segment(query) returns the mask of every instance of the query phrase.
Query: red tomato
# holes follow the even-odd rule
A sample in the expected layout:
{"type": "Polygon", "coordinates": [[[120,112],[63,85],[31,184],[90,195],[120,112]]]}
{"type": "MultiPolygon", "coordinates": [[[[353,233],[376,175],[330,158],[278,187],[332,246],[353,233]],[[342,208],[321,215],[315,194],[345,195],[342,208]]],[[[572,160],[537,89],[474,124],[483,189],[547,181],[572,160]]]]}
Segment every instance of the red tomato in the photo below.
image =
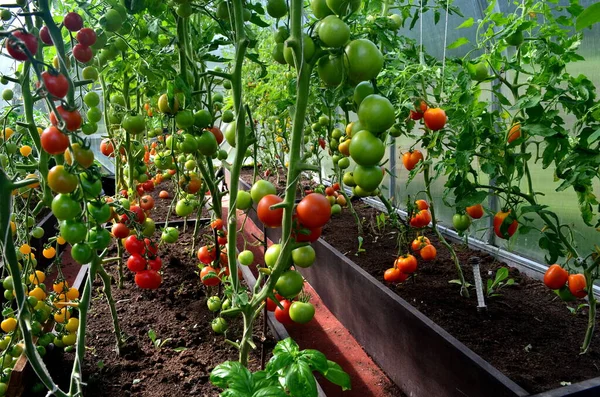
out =
{"type": "Polygon", "coordinates": [[[327,187],[325,190],[325,194],[328,196],[332,196],[334,195],[335,191],[333,187],[327,187]]]}
{"type": "Polygon", "coordinates": [[[285,299],[280,301],[281,305],[283,309],[277,306],[275,310],[275,317],[280,323],[284,325],[288,325],[293,323],[289,315],[290,306],[293,303],[285,299]]]}
{"type": "MultiPolygon", "coordinates": [[[[56,108],[59,114],[65,123],[65,127],[67,131],[76,131],[81,127],[82,123],[82,118],[80,112],[76,109],[70,111],[66,109],[61,105],[56,108]]],[[[58,120],[53,110],[49,116],[52,126],[58,126],[58,120]]]]}
{"type": "Polygon", "coordinates": [[[69,138],[55,127],[54,126],[50,126],[43,131],[40,138],[42,147],[48,154],[54,155],[63,154],[69,145],[69,138]]]}
{"type": "Polygon", "coordinates": [[[27,54],[23,51],[20,48],[17,44],[19,40],[23,42],[28,51],[34,56],[37,52],[38,47],[38,43],[37,38],[33,35],[24,31],[19,30],[12,33],[13,34],[6,39],[6,49],[10,56],[16,60],[24,61],[28,59],[27,54]]]}
{"type": "Polygon", "coordinates": [[[75,59],[82,63],[88,63],[93,57],[93,51],[91,47],[86,46],[82,44],[78,44],[73,47],[73,48],[72,52],[75,59]]]}
{"type": "Polygon", "coordinates": [[[222,219],[214,219],[216,220],[212,221],[210,225],[212,229],[222,230],[224,225],[224,224],[222,219]]]}
{"type": "Polygon", "coordinates": [[[413,240],[411,244],[411,249],[414,251],[419,251],[426,246],[430,244],[431,244],[429,239],[424,236],[420,236],[413,240]]]}
{"type": "Polygon", "coordinates": [[[164,199],[168,199],[169,197],[169,193],[167,191],[163,190],[159,193],[159,198],[164,199]]]}
{"type": "Polygon", "coordinates": [[[138,254],[133,254],[128,258],[127,262],[127,266],[130,271],[134,272],[138,272],[146,270],[146,266],[147,262],[145,258],[142,256],[138,254]]]}
{"type": "Polygon", "coordinates": [[[142,223],[145,221],[146,217],[145,213],[144,213],[143,209],[136,205],[132,205],[131,207],[130,205],[130,211],[134,212],[136,215],[136,219],[135,217],[136,222],[141,224],[142,223]]]}
{"type": "Polygon", "coordinates": [[[295,220],[292,232],[292,237],[298,242],[313,242],[317,240],[320,236],[322,232],[322,228],[314,228],[310,229],[301,225],[295,220]]]}
{"type": "Polygon", "coordinates": [[[74,12],[70,12],[64,17],[63,22],[63,24],[67,30],[71,31],[72,32],[76,32],[82,29],[83,27],[83,19],[78,13],[74,12]]]}
{"type": "Polygon", "coordinates": [[[213,267],[209,266],[205,266],[201,271],[200,276],[201,281],[204,285],[209,286],[215,286],[219,284],[220,283],[220,279],[217,272],[213,267]]]}
{"type": "Polygon", "coordinates": [[[335,191],[339,191],[340,190],[340,186],[339,183],[334,183],[332,186],[335,191]]]}
{"type": "Polygon", "coordinates": [[[205,246],[201,246],[197,252],[197,256],[200,261],[205,264],[211,264],[216,258],[216,251],[214,247],[205,246]]]}
{"type": "Polygon", "coordinates": [[[466,211],[469,216],[474,219],[480,219],[484,214],[483,206],[481,204],[477,204],[473,206],[466,207],[466,211]]]}
{"type": "Polygon", "coordinates": [[[159,271],[162,267],[162,260],[158,257],[156,257],[152,259],[149,259],[147,263],[148,267],[152,270],[159,271]]]}
{"type": "Polygon", "coordinates": [[[402,273],[398,268],[393,267],[386,270],[384,274],[384,280],[388,282],[395,283],[401,282],[405,280],[408,276],[407,275],[402,273]]]}
{"type": "Polygon", "coordinates": [[[154,270],[143,270],[145,271],[138,272],[135,277],[135,282],[140,288],[147,289],[156,289],[160,286],[162,282],[162,278],[158,272],[154,270]]]}
{"type": "Polygon", "coordinates": [[[153,181],[151,180],[145,181],[147,182],[142,183],[143,188],[145,192],[150,192],[154,191],[155,185],[153,181]]]}
{"type": "Polygon", "coordinates": [[[154,207],[155,203],[153,198],[149,195],[146,195],[140,198],[140,206],[143,210],[148,211],[152,209],[154,207]]]}
{"type": "Polygon", "coordinates": [[[114,157],[114,147],[111,141],[107,138],[103,139],[100,146],[100,150],[102,154],[108,157],[114,157]]]}
{"type": "Polygon", "coordinates": [[[331,205],[325,196],[317,193],[313,193],[304,197],[297,206],[296,211],[298,220],[302,225],[311,229],[323,227],[329,220],[331,216],[331,205]]]}
{"type": "Polygon", "coordinates": [[[94,30],[90,28],[82,28],[77,34],[76,38],[78,42],[82,45],[87,46],[91,46],[96,43],[97,36],[94,30]]]}
{"type": "Polygon", "coordinates": [[[510,219],[507,219],[511,213],[511,210],[507,211],[499,211],[495,216],[493,221],[494,229],[495,234],[500,238],[505,239],[509,238],[516,232],[518,227],[518,223],[516,219],[513,219],[509,226],[508,226],[503,233],[502,226],[504,222],[510,222],[510,219]]]}
{"type": "Polygon", "coordinates": [[[259,220],[267,227],[275,228],[276,227],[281,227],[283,215],[283,208],[270,209],[271,206],[282,202],[283,200],[279,197],[273,194],[270,194],[263,197],[258,204],[257,208],[257,212],[259,220]]]}
{"type": "Polygon", "coordinates": [[[47,45],[53,45],[53,42],[50,35],[48,27],[45,25],[40,29],[39,36],[40,38],[43,43],[47,45]]]}
{"type": "Polygon", "coordinates": [[[569,273],[558,264],[554,264],[549,267],[544,276],[544,282],[547,287],[551,289],[559,289],[563,287],[567,282],[569,278],[569,273]]]}
{"type": "Polygon", "coordinates": [[[151,253],[149,255],[153,256],[157,256],[156,255],[158,251],[158,245],[148,238],[144,238],[145,247],[147,251],[147,252],[151,253]]]}
{"type": "Polygon", "coordinates": [[[46,89],[50,95],[56,98],[61,98],[65,97],[68,92],[69,88],[67,78],[63,74],[59,73],[53,74],[45,70],[41,75],[44,85],[46,89]]]}
{"type": "Polygon", "coordinates": [[[124,244],[126,251],[130,253],[131,254],[143,254],[145,251],[145,244],[144,240],[138,239],[136,235],[132,235],[128,237],[127,237],[124,244]]]}
{"type": "Polygon", "coordinates": [[[224,137],[223,134],[219,128],[215,126],[214,126],[209,129],[209,130],[215,137],[219,146],[223,141],[224,137]]]}
{"type": "Polygon", "coordinates": [[[426,227],[431,221],[431,214],[429,210],[418,210],[413,216],[410,221],[410,225],[413,227],[420,228],[426,227]]]}
{"type": "Polygon", "coordinates": [[[568,276],[568,283],[571,294],[578,298],[583,298],[587,295],[586,286],[586,280],[584,274],[573,274],[568,276]]]}

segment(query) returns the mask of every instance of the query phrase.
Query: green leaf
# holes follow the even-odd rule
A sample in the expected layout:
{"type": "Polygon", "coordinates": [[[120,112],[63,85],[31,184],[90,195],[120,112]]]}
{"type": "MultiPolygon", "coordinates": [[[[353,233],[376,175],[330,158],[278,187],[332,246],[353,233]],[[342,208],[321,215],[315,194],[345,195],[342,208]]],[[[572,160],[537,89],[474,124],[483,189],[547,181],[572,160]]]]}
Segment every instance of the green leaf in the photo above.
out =
{"type": "Polygon", "coordinates": [[[472,17],[466,20],[460,25],[455,29],[469,28],[473,26],[474,24],[474,18],[472,17]]]}
{"type": "Polygon", "coordinates": [[[468,195],[468,196],[463,198],[458,202],[456,203],[456,207],[459,208],[464,208],[478,204],[482,202],[487,197],[488,193],[485,191],[477,191],[472,194],[468,195]]]}
{"type": "Polygon", "coordinates": [[[185,351],[188,349],[185,347],[177,347],[173,349],[176,352],[180,352],[185,351]]]}
{"type": "Polygon", "coordinates": [[[530,125],[525,125],[521,127],[524,131],[531,135],[537,136],[548,137],[553,136],[557,134],[557,131],[547,126],[540,124],[528,124],[530,125]]]}
{"type": "Polygon", "coordinates": [[[210,375],[210,381],[216,386],[225,389],[229,388],[234,389],[242,393],[250,395],[253,391],[253,384],[252,375],[249,370],[238,362],[231,361],[227,361],[214,368],[210,375]]]}
{"type": "Polygon", "coordinates": [[[274,354],[267,364],[266,369],[270,375],[277,375],[277,372],[289,366],[294,360],[293,356],[287,352],[280,352],[274,354]]]}
{"type": "Polygon", "coordinates": [[[312,349],[308,349],[301,351],[299,358],[304,360],[311,366],[312,370],[315,370],[323,374],[328,370],[328,364],[326,356],[322,353],[316,350],[312,349]]]}
{"type": "Polygon", "coordinates": [[[288,397],[288,395],[284,390],[277,386],[270,386],[268,387],[257,390],[253,395],[252,393],[252,397],[288,397]]]}
{"type": "Polygon", "coordinates": [[[276,355],[282,353],[286,353],[293,356],[297,355],[299,352],[299,348],[296,342],[291,339],[289,337],[277,343],[273,350],[273,354],[276,355]]]}
{"type": "Polygon", "coordinates": [[[255,392],[261,389],[266,388],[272,386],[280,386],[279,381],[277,376],[272,376],[265,370],[261,370],[263,371],[258,371],[252,374],[252,378],[254,385],[254,390],[255,392]]]}
{"type": "Polygon", "coordinates": [[[600,129],[597,129],[596,131],[589,136],[588,136],[587,140],[588,144],[592,144],[593,143],[600,138],[600,129]]]}
{"type": "Polygon", "coordinates": [[[271,25],[264,21],[256,14],[252,14],[250,21],[252,23],[260,27],[268,27],[271,25]]]}
{"type": "Polygon", "coordinates": [[[316,397],[318,394],[316,382],[309,364],[304,361],[297,361],[290,366],[285,378],[286,386],[292,396],[297,397],[316,397]]]}
{"type": "Polygon", "coordinates": [[[449,45],[448,44],[447,49],[455,49],[460,47],[470,42],[467,38],[461,37],[449,45]]]}
{"type": "Polygon", "coordinates": [[[157,337],[157,336],[156,332],[152,329],[151,328],[148,332],[148,335],[152,342],[154,343],[157,337]]]}
{"type": "Polygon", "coordinates": [[[327,380],[341,387],[343,391],[351,389],[351,383],[350,376],[336,363],[332,361],[328,360],[328,370],[323,374],[327,380]]]}
{"type": "Polygon", "coordinates": [[[508,268],[504,267],[501,267],[496,273],[495,282],[497,283],[504,280],[508,277],[509,273],[508,268]]]}
{"type": "Polygon", "coordinates": [[[577,31],[578,31],[591,26],[596,23],[600,22],[600,2],[591,5],[587,8],[580,14],[577,17],[575,26],[577,31]]]}

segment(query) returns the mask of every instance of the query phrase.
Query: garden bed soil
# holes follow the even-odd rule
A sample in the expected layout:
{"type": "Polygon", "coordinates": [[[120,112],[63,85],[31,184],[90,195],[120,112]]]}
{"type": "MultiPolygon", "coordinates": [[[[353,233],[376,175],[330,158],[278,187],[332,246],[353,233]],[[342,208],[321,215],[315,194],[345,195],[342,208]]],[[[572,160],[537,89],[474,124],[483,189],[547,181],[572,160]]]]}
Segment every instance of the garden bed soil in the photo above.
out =
{"type": "MultiPolygon", "coordinates": [[[[86,384],[84,395],[89,397],[113,395],[154,397],[172,395],[218,396],[220,390],[209,383],[209,374],[215,366],[225,361],[238,359],[238,350],[225,343],[223,335],[217,335],[212,331],[210,323],[214,316],[206,307],[206,288],[201,284],[197,272],[197,260],[181,247],[192,247],[192,233],[186,233],[181,235],[176,245],[162,246],[159,253],[163,261],[163,283],[157,291],[139,289],[134,283],[134,274],[125,268],[125,289],[119,290],[114,282],[112,288],[122,329],[127,337],[127,345],[118,357],[115,351],[115,338],[109,308],[101,292],[103,282],[98,278],[94,282],[94,289],[87,330],[86,353],[83,371],[86,384]],[[158,338],[169,339],[160,350],[154,347],[148,335],[150,329],[154,330],[158,338]]],[[[74,355],[57,348],[45,357],[54,380],[64,389],[68,387],[74,355]]],[[[260,369],[261,340],[257,337],[254,341],[258,348],[250,353],[249,368],[253,371],[260,369]]],[[[241,336],[243,322],[239,318],[229,321],[228,338],[235,340],[241,336]]],[[[267,361],[275,342],[270,333],[264,343],[268,351],[267,361]]],[[[255,321],[255,335],[261,335],[261,319],[255,321]]],[[[117,270],[114,264],[108,269],[113,278],[117,278],[117,270]]],[[[116,249],[112,248],[108,256],[116,256],[116,249]]],[[[157,231],[155,239],[161,234],[157,231]]]]}
{"type": "MultiPolygon", "coordinates": [[[[514,381],[531,393],[535,393],[600,376],[600,338],[597,332],[592,342],[591,351],[584,355],[578,354],[587,326],[587,308],[580,309],[576,314],[572,314],[564,303],[540,281],[529,277],[514,268],[509,268],[510,278],[515,279],[516,285],[503,288],[500,296],[486,298],[487,312],[478,312],[475,289],[470,289],[471,298],[462,298],[459,293],[459,286],[448,282],[458,277],[449,251],[441,245],[431,230],[426,230],[425,234],[437,248],[437,258],[429,263],[420,259],[416,277],[404,283],[395,285],[386,283],[383,277],[385,270],[392,267],[397,254],[397,234],[388,221],[383,229],[377,229],[375,217],[381,212],[359,201],[354,206],[364,225],[362,251],[358,253],[358,233],[356,223],[346,208],[341,216],[335,217],[323,228],[322,237],[353,261],[514,381]]],[[[507,265],[497,262],[491,255],[470,249],[463,244],[453,244],[463,268],[466,281],[474,285],[472,268],[468,263],[469,257],[478,256],[481,260],[480,268],[485,289],[486,282],[498,269],[507,265]]],[[[567,305],[573,309],[585,301],[581,300],[567,305]]]]}

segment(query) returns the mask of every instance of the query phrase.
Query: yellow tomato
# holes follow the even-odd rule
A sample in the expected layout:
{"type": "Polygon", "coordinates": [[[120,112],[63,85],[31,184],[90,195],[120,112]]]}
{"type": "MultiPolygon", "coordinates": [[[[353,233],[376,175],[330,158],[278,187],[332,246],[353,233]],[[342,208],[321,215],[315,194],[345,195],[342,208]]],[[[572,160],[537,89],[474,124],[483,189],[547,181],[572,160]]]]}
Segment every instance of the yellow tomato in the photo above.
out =
{"type": "Polygon", "coordinates": [[[73,333],[77,331],[79,325],[79,321],[78,319],[73,317],[74,318],[70,318],[65,326],[65,328],[69,333],[73,333]]]}
{"type": "Polygon", "coordinates": [[[64,307],[61,309],[56,313],[54,315],[55,322],[60,323],[65,323],[71,316],[70,312],[68,311],[66,307],[64,307]]]}
{"type": "Polygon", "coordinates": [[[71,287],[67,293],[66,295],[69,300],[74,300],[78,298],[79,296],[79,292],[76,288],[72,287],[71,287]]]}
{"type": "Polygon", "coordinates": [[[70,346],[75,344],[77,339],[77,335],[76,333],[72,333],[70,334],[64,335],[62,338],[62,342],[63,342],[65,346],[70,346]]]}
{"type": "Polygon", "coordinates": [[[43,289],[39,287],[35,287],[34,289],[29,292],[29,296],[33,296],[39,300],[37,301],[45,300],[46,296],[46,294],[43,289]]]}
{"type": "Polygon", "coordinates": [[[11,317],[6,319],[0,323],[0,327],[3,331],[8,333],[13,331],[16,329],[17,325],[17,321],[16,319],[11,317]]]}
{"type": "Polygon", "coordinates": [[[33,274],[29,276],[29,278],[30,282],[36,285],[45,281],[45,276],[44,272],[37,270],[35,271],[35,275],[33,274]]]}
{"type": "MultiPolygon", "coordinates": [[[[5,128],[2,135],[3,135],[3,138],[4,140],[8,140],[14,133],[14,131],[10,128],[5,128]]],[[[0,136],[1,139],[2,137],[2,136],[0,136]]]]}
{"type": "Polygon", "coordinates": [[[58,293],[62,293],[64,290],[68,290],[69,286],[68,287],[68,282],[65,280],[57,282],[56,281],[53,285],[53,288],[54,292],[58,293]]]}
{"type": "Polygon", "coordinates": [[[28,145],[23,145],[19,150],[22,156],[27,157],[31,154],[32,150],[32,148],[28,145]]]}
{"type": "Polygon", "coordinates": [[[44,258],[50,259],[54,257],[56,253],[56,251],[54,247],[48,247],[44,249],[42,253],[43,253],[44,258]]]}
{"type": "Polygon", "coordinates": [[[15,222],[11,221],[10,224],[11,229],[12,233],[12,234],[16,234],[16,226],[15,222]]]}
{"type": "Polygon", "coordinates": [[[31,248],[28,244],[24,244],[19,247],[19,252],[24,255],[30,254],[31,252],[31,248]]]}
{"type": "Polygon", "coordinates": [[[66,242],[66,241],[62,236],[58,236],[57,239],[58,244],[60,245],[64,245],[66,242]]]}

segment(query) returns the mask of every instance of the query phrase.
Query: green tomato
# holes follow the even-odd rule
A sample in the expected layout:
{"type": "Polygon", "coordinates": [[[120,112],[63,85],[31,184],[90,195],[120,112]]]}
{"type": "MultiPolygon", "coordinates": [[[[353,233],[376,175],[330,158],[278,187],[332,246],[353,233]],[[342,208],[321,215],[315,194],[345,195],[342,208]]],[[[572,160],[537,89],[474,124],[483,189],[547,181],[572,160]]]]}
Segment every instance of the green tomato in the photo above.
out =
{"type": "Polygon", "coordinates": [[[82,71],[82,76],[84,80],[91,80],[96,81],[99,77],[97,69],[93,66],[86,66],[82,71]]]}
{"type": "Polygon", "coordinates": [[[252,198],[251,194],[246,191],[242,190],[239,190],[237,196],[236,204],[236,208],[244,211],[249,209],[252,205],[252,198]]]}
{"type": "Polygon", "coordinates": [[[87,203],[87,207],[88,211],[92,217],[97,223],[101,224],[106,222],[111,218],[111,213],[110,206],[106,203],[100,203],[91,201],[87,203]]]}
{"type": "Polygon", "coordinates": [[[207,303],[208,309],[212,312],[216,312],[220,310],[222,305],[221,299],[217,296],[212,296],[208,298],[207,303]]]}
{"type": "Polygon", "coordinates": [[[246,266],[250,266],[254,261],[254,254],[249,250],[244,250],[238,254],[238,259],[239,263],[246,266]]]}
{"type": "Polygon", "coordinates": [[[190,201],[186,199],[182,199],[177,202],[175,210],[176,210],[176,214],[181,217],[186,217],[192,213],[194,209],[193,203],[190,201]]]}
{"type": "Polygon", "coordinates": [[[336,16],[331,15],[324,18],[320,23],[318,27],[318,36],[326,47],[340,47],[346,44],[350,37],[350,28],[343,20],[336,16]]]}
{"type": "Polygon", "coordinates": [[[142,234],[146,237],[150,237],[154,234],[156,230],[156,226],[154,220],[152,219],[147,217],[144,222],[143,225],[143,229],[142,234]]]}
{"type": "Polygon", "coordinates": [[[468,229],[471,223],[471,218],[466,214],[460,214],[458,213],[453,216],[453,225],[455,229],[459,232],[460,232],[464,231],[468,229]]]}
{"type": "Polygon", "coordinates": [[[289,311],[289,315],[292,320],[293,321],[300,324],[305,324],[309,322],[314,318],[315,312],[315,308],[311,303],[305,302],[296,301],[291,304],[289,311]]]}
{"type": "Polygon", "coordinates": [[[91,246],[93,248],[100,251],[106,249],[110,243],[111,237],[109,231],[99,226],[100,227],[95,227],[91,229],[88,233],[87,240],[91,246]]]}
{"type": "Polygon", "coordinates": [[[211,322],[211,326],[214,332],[218,334],[222,334],[223,333],[227,330],[228,326],[228,325],[227,321],[223,318],[221,317],[217,317],[211,322]]]}
{"type": "Polygon", "coordinates": [[[340,169],[347,169],[350,165],[350,159],[347,157],[346,157],[339,159],[339,160],[337,164],[340,169]]]}
{"type": "Polygon", "coordinates": [[[358,110],[358,116],[365,129],[375,134],[378,134],[385,131],[391,127],[396,122],[394,107],[388,99],[380,95],[373,94],[368,96],[362,100],[358,110]]]}
{"type": "Polygon", "coordinates": [[[177,228],[173,227],[166,227],[163,231],[161,235],[161,240],[167,243],[175,243],[177,240],[179,236],[179,231],[177,228]]]}
{"type": "Polygon", "coordinates": [[[234,115],[232,111],[230,110],[226,110],[222,113],[221,118],[224,123],[229,123],[233,121],[234,119],[234,115]]]}
{"type": "Polygon", "coordinates": [[[134,115],[126,114],[123,118],[121,125],[126,132],[134,135],[142,133],[146,129],[145,122],[143,117],[139,115],[134,115]]]}
{"type": "Polygon", "coordinates": [[[31,232],[32,237],[39,239],[43,237],[44,233],[44,229],[40,227],[35,227],[31,232]]]}
{"type": "Polygon", "coordinates": [[[86,93],[83,99],[85,104],[90,108],[98,106],[100,102],[100,98],[98,94],[93,91],[89,91],[91,92],[86,93]]]}
{"type": "Polygon", "coordinates": [[[380,167],[376,166],[365,166],[357,165],[353,172],[354,179],[357,186],[361,188],[365,192],[372,192],[379,186],[383,179],[383,173],[380,167]]]}
{"type": "Polygon", "coordinates": [[[51,204],[51,210],[55,217],[59,220],[63,220],[72,219],[82,214],[82,210],[78,202],[73,199],[70,195],[66,194],[57,194],[54,198],[51,204]]]}
{"type": "Polygon", "coordinates": [[[294,270],[288,270],[280,276],[275,285],[276,291],[281,295],[286,298],[292,298],[298,295],[302,290],[304,283],[302,275],[298,272],[294,270]]]}
{"type": "Polygon", "coordinates": [[[71,220],[67,220],[60,222],[60,235],[70,244],[74,244],[82,242],[84,240],[87,233],[87,228],[85,224],[79,221],[71,220]]]}
{"type": "Polygon", "coordinates": [[[331,208],[331,215],[337,215],[341,213],[342,209],[340,205],[338,204],[333,204],[331,208]]]}
{"type": "Polygon", "coordinates": [[[102,118],[102,114],[101,110],[97,107],[90,107],[90,108],[87,112],[87,118],[88,122],[94,123],[98,123],[102,118]]]}
{"type": "Polygon", "coordinates": [[[5,89],[2,93],[2,98],[6,101],[10,101],[13,99],[14,95],[14,94],[13,90],[9,89],[5,89]]]}
{"type": "Polygon", "coordinates": [[[83,191],[86,198],[90,199],[95,198],[99,196],[102,190],[102,181],[98,178],[94,178],[86,173],[81,173],[80,176],[81,183],[81,187],[83,191]]]}
{"type": "Polygon", "coordinates": [[[356,85],[354,92],[353,99],[358,107],[364,99],[368,96],[374,94],[374,87],[370,81],[363,81],[356,85]]]}
{"type": "Polygon", "coordinates": [[[306,268],[310,267],[314,262],[316,258],[316,253],[313,247],[309,245],[297,248],[292,251],[292,258],[294,265],[299,267],[306,268]]]}
{"type": "Polygon", "coordinates": [[[179,148],[182,152],[187,154],[196,152],[198,149],[198,144],[196,140],[193,135],[189,134],[183,134],[182,136],[183,140],[178,144],[179,148]]]}
{"type": "Polygon", "coordinates": [[[276,194],[276,189],[274,185],[270,182],[265,180],[257,180],[253,185],[250,192],[252,199],[254,203],[258,204],[263,197],[270,194],[276,194]]]}
{"type": "Polygon", "coordinates": [[[71,253],[72,258],[78,263],[82,265],[89,263],[92,258],[92,249],[89,244],[85,243],[77,243],[72,246],[71,253]]]}
{"type": "Polygon", "coordinates": [[[218,92],[213,94],[212,101],[215,102],[222,103],[224,99],[223,95],[220,93],[218,92]]]}
{"type": "Polygon", "coordinates": [[[198,151],[202,154],[206,156],[211,156],[216,153],[219,147],[217,140],[214,134],[209,131],[204,130],[200,135],[195,137],[197,143],[198,151]]]}
{"type": "Polygon", "coordinates": [[[211,114],[208,110],[204,109],[200,110],[194,114],[194,125],[199,128],[207,128],[213,125],[213,119],[211,114]]]}
{"type": "Polygon", "coordinates": [[[7,301],[14,299],[14,294],[12,290],[5,290],[3,295],[7,301]]]}
{"type": "Polygon", "coordinates": [[[374,43],[367,39],[358,39],[350,42],[345,48],[345,54],[344,59],[345,65],[345,69],[351,82],[357,83],[374,79],[382,69],[384,60],[382,53],[374,43]]]}
{"type": "Polygon", "coordinates": [[[236,122],[232,122],[227,125],[224,135],[225,139],[231,147],[235,148],[236,144],[236,122]]]}
{"type": "Polygon", "coordinates": [[[279,256],[281,252],[281,245],[279,244],[272,244],[266,251],[264,255],[265,264],[270,268],[274,267],[279,256]]]}
{"type": "Polygon", "coordinates": [[[181,110],[176,114],[175,119],[176,124],[178,128],[182,129],[186,129],[194,125],[195,120],[195,116],[191,110],[181,110]]]}
{"type": "Polygon", "coordinates": [[[13,290],[14,287],[13,280],[12,276],[7,276],[2,282],[3,288],[6,290],[13,290]]]}

